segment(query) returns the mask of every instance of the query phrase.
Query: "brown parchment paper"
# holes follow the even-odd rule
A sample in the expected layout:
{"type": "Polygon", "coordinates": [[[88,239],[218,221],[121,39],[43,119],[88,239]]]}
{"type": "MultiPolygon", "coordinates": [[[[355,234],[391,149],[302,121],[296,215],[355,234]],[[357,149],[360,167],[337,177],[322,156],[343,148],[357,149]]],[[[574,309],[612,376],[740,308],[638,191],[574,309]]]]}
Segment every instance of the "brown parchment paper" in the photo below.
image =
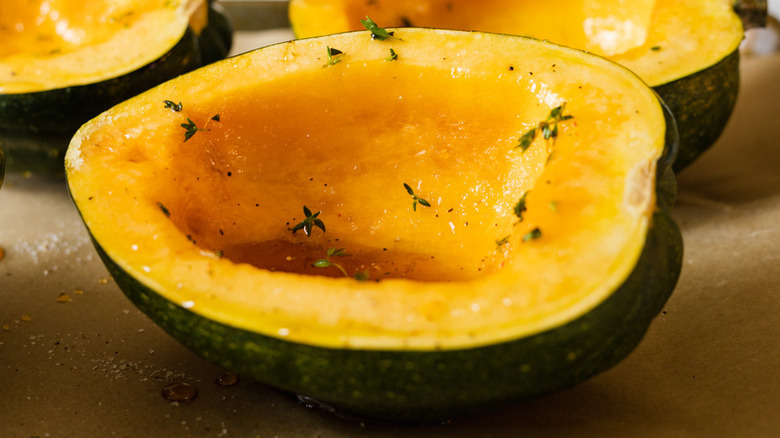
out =
{"type": "MultiPolygon", "coordinates": [[[[0,244],[6,255],[0,262],[0,437],[88,436],[213,437],[594,437],[617,436],[652,437],[780,437],[780,101],[780,55],[747,57],[742,64],[742,89],[733,118],[715,147],[679,177],[679,199],[674,214],[682,229],[686,245],[683,273],[676,291],[638,349],[617,367],[575,388],[531,402],[516,404],[486,415],[435,426],[414,427],[353,421],[305,408],[293,398],[261,384],[244,380],[226,388],[214,382],[223,371],[194,355],[157,328],[127,301],[99,262],[61,179],[11,174],[0,192],[0,244]],[[163,386],[184,381],[197,386],[200,395],[191,402],[169,402],[160,395],[163,386]]],[[[290,37],[287,30],[264,33],[241,33],[235,52],[290,37]]]]}

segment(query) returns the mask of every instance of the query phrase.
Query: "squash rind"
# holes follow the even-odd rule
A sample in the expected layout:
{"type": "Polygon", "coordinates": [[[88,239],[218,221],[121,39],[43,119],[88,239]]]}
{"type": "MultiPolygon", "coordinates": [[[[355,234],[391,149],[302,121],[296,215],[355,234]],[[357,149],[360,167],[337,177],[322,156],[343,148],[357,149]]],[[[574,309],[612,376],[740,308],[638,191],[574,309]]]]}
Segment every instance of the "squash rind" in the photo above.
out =
{"type": "Polygon", "coordinates": [[[201,64],[206,65],[225,58],[229,53],[232,46],[233,26],[232,21],[222,6],[213,1],[208,1],[208,25],[199,33],[199,45],[201,57],[201,64]]]}
{"type": "Polygon", "coordinates": [[[680,149],[672,169],[678,172],[689,166],[692,162],[713,145],[720,136],[732,114],[736,102],[739,86],[739,49],[736,49],[721,61],[699,72],[671,82],[653,87],[675,116],[680,137],[680,149]]]}
{"type": "MultiPolygon", "coordinates": [[[[434,422],[478,413],[494,407],[555,392],[575,385],[614,366],[635,348],[671,294],[680,275],[683,245],[681,234],[667,208],[659,207],[638,263],[628,279],[608,299],[586,314],[559,327],[527,337],[494,345],[468,349],[420,351],[358,350],[319,347],[286,341],[226,325],[204,317],[168,300],[123,271],[93,239],[98,253],[117,283],[129,299],[158,325],[189,348],[207,359],[242,375],[319,401],[341,412],[386,420],[408,422],[434,422]]],[[[669,168],[664,172],[665,186],[673,185],[674,176],[669,168]]],[[[669,190],[658,193],[666,199],[658,205],[670,205],[669,190]]]]}

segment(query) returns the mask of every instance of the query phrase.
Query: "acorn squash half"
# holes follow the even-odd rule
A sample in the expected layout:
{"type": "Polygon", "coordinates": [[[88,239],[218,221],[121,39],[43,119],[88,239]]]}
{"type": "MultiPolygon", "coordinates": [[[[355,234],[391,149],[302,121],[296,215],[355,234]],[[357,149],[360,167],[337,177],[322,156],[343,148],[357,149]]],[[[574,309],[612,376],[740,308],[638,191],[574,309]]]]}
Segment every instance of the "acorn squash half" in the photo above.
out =
{"type": "Polygon", "coordinates": [[[227,55],[232,40],[230,24],[214,5],[203,0],[91,0],[86,2],[74,0],[1,0],[0,5],[0,136],[0,142],[6,150],[9,170],[63,173],[63,154],[72,136],[82,124],[112,106],[157,84],[227,55]]]}
{"type": "MultiPolygon", "coordinates": [[[[739,84],[739,45],[743,37],[743,27],[732,0],[558,0],[554,2],[543,2],[532,0],[373,0],[290,0],[289,15],[293,30],[298,37],[308,37],[364,28],[360,21],[368,16],[381,26],[412,26],[460,29],[526,35],[599,54],[630,68],[657,91],[676,117],[680,136],[680,149],[674,168],[679,171],[688,165],[715,142],[724,128],[734,107],[739,84]]],[[[736,2],[736,7],[752,17],[766,17],[766,1],[751,1],[736,2]]]]}
{"type": "Polygon", "coordinates": [[[392,38],[380,42],[365,31],[282,43],[224,60],[168,82],[119,105],[86,124],[75,136],[66,154],[66,176],[70,192],[104,262],[128,297],[169,333],[201,355],[236,372],[347,411],[380,418],[411,421],[445,419],[568,387],[614,365],[634,348],[674,288],[680,271],[682,244],[679,232],[669,214],[675,191],[670,154],[676,139],[673,119],[666,117],[657,96],[629,70],[599,57],[524,37],[431,29],[396,29],[392,38]]]}

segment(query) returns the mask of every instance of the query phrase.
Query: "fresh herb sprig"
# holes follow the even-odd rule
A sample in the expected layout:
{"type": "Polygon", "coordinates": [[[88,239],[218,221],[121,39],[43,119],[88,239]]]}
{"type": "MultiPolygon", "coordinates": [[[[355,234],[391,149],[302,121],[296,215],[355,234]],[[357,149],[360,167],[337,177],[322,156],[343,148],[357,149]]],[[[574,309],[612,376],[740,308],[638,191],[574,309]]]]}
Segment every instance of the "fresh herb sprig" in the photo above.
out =
{"type": "Polygon", "coordinates": [[[165,104],[165,108],[168,108],[175,112],[179,112],[182,111],[183,107],[181,102],[178,103],[178,104],[170,100],[164,100],[163,103],[165,104]]]}
{"type": "Polygon", "coordinates": [[[542,231],[537,227],[526,233],[522,238],[523,242],[526,242],[531,240],[535,240],[541,238],[542,234],[542,231]]]}
{"type": "Polygon", "coordinates": [[[423,206],[427,207],[431,206],[429,202],[426,200],[417,196],[414,192],[412,188],[406,183],[403,183],[404,188],[406,189],[407,193],[413,197],[413,211],[416,211],[416,208],[418,203],[423,206]]]}
{"type": "Polygon", "coordinates": [[[395,61],[398,60],[398,54],[393,50],[395,49],[391,48],[389,49],[390,55],[383,60],[387,62],[391,61],[395,61]]]}
{"type": "Polygon", "coordinates": [[[515,215],[519,220],[521,223],[524,219],[523,215],[527,209],[526,201],[527,191],[518,201],[514,207],[513,211],[515,215]]]}
{"type": "Polygon", "coordinates": [[[334,65],[342,61],[344,53],[340,50],[335,48],[331,48],[330,46],[326,46],[327,59],[328,59],[327,63],[322,67],[325,68],[334,65]]]}
{"type": "Polygon", "coordinates": [[[309,238],[312,233],[314,227],[320,228],[324,233],[326,230],[325,226],[322,220],[318,218],[321,211],[314,213],[307,207],[303,205],[303,211],[305,216],[306,216],[304,220],[294,226],[291,230],[293,234],[302,229],[309,238]]]}
{"type": "Polygon", "coordinates": [[[196,132],[201,131],[210,131],[210,129],[202,128],[198,128],[196,124],[188,117],[187,119],[188,123],[182,123],[180,126],[185,129],[185,135],[184,142],[188,141],[196,132]]]}
{"type": "MultiPolygon", "coordinates": [[[[327,250],[325,258],[319,259],[313,263],[313,266],[320,268],[334,267],[340,270],[345,277],[349,278],[350,276],[345,268],[331,259],[334,257],[345,257],[350,256],[344,248],[340,248],[332,247],[327,250]]],[[[358,281],[367,281],[369,278],[369,273],[367,269],[363,271],[357,271],[352,278],[358,281]]]]}
{"type": "Polygon", "coordinates": [[[345,277],[349,277],[349,275],[344,267],[337,263],[331,260],[332,257],[345,257],[349,255],[344,248],[337,248],[333,247],[328,249],[326,253],[326,257],[318,260],[314,262],[313,266],[320,268],[334,267],[338,269],[343,273],[345,277]]]}
{"type": "Polygon", "coordinates": [[[167,207],[160,202],[158,202],[157,205],[165,216],[168,217],[170,217],[170,212],[167,207]]]}
{"type": "Polygon", "coordinates": [[[360,20],[364,27],[371,32],[371,38],[376,40],[383,41],[394,37],[394,32],[389,32],[385,29],[377,25],[370,17],[366,16],[366,20],[360,20]]]}
{"type": "Polygon", "coordinates": [[[565,103],[552,109],[546,120],[539,122],[537,126],[524,133],[519,139],[519,144],[515,147],[525,151],[530,147],[540,132],[545,140],[552,140],[554,142],[558,135],[558,124],[573,118],[573,116],[569,114],[564,115],[565,103]]]}
{"type": "MultiPolygon", "coordinates": [[[[211,131],[205,127],[208,123],[208,120],[202,128],[199,128],[195,122],[191,118],[187,117],[187,123],[181,123],[180,126],[185,129],[184,141],[186,142],[195,135],[198,131],[211,131]]],[[[183,105],[181,101],[177,103],[171,100],[163,100],[164,106],[165,108],[170,109],[174,112],[181,112],[183,109],[183,105]]],[[[220,122],[220,115],[216,114],[209,119],[216,122],[220,122]]]]}
{"type": "Polygon", "coordinates": [[[358,281],[367,281],[370,279],[369,272],[367,269],[362,271],[358,271],[354,274],[353,278],[358,281]]]}

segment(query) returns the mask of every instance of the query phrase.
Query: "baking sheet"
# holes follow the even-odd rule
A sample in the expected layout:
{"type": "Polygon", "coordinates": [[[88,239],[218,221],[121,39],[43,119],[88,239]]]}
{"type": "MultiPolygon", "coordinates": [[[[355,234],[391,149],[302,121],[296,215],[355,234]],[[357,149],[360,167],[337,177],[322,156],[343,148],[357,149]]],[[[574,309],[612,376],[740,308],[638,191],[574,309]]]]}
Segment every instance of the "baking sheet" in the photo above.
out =
{"type": "MultiPolygon", "coordinates": [[[[346,419],[305,407],[294,398],[262,384],[243,379],[229,387],[214,382],[225,371],[197,357],[156,327],[124,297],[99,261],[61,179],[32,175],[9,174],[0,193],[0,245],[6,253],[0,261],[0,437],[94,436],[427,437],[679,436],[780,436],[780,180],[780,54],[748,56],[742,64],[742,87],[735,113],[717,145],[679,177],[680,195],[674,214],[682,228],[686,245],[683,273],[675,293],[636,351],[615,368],[575,388],[530,402],[513,405],[486,415],[428,427],[411,427],[346,419]],[[166,384],[188,382],[200,390],[196,400],[172,403],[160,395],[166,384]]],[[[291,38],[288,28],[238,32],[234,53],[291,38]]]]}

